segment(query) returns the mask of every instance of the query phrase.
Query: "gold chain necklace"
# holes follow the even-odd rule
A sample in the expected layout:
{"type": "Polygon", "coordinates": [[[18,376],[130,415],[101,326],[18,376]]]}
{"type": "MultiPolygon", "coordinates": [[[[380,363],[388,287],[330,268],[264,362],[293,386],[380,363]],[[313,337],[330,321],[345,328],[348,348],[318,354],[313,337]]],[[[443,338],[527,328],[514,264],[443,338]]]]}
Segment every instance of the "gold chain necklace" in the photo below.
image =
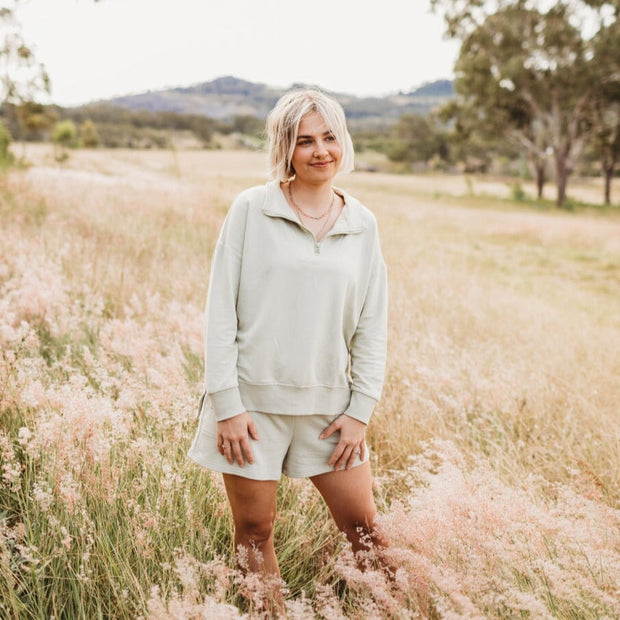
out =
{"type": "Polygon", "coordinates": [[[288,188],[288,193],[290,200],[292,204],[299,213],[307,218],[314,220],[320,220],[330,213],[333,207],[334,202],[335,198],[335,192],[331,189],[331,201],[329,205],[325,211],[321,215],[317,216],[311,215],[302,210],[300,206],[296,203],[293,197],[291,184],[289,181],[288,188]]]}

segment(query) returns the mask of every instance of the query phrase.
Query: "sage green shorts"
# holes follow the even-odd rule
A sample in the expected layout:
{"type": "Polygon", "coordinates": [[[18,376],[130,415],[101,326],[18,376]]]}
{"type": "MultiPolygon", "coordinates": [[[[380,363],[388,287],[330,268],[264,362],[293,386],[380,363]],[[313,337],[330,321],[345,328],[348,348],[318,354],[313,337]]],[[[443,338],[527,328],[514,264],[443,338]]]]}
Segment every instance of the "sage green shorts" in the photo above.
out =
{"type": "MultiPolygon", "coordinates": [[[[327,464],[339,440],[339,432],[336,432],[326,439],[319,439],[320,434],[339,415],[285,415],[249,411],[258,431],[259,440],[250,439],[254,460],[253,464],[245,463],[243,467],[239,466],[236,461],[231,465],[225,457],[218,452],[216,444],[216,419],[210,407],[204,407],[199,423],[199,426],[188,455],[194,461],[204,467],[217,472],[232,474],[255,480],[280,480],[282,473],[293,478],[306,478],[333,471],[333,467],[327,464]]],[[[360,465],[368,459],[368,451],[366,447],[364,461],[358,456],[354,466],[360,465]]]]}

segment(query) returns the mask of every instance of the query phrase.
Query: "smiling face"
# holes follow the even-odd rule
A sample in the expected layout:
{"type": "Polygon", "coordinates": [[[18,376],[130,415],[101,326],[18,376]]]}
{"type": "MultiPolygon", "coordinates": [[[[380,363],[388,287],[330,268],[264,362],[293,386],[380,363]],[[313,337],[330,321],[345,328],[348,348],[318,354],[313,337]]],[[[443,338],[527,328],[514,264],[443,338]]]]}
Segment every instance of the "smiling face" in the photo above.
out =
{"type": "Polygon", "coordinates": [[[300,183],[319,184],[330,182],[339,169],[342,157],[342,148],[322,117],[318,112],[312,112],[302,118],[299,125],[297,138],[291,160],[292,167],[295,171],[296,180],[300,183]]]}

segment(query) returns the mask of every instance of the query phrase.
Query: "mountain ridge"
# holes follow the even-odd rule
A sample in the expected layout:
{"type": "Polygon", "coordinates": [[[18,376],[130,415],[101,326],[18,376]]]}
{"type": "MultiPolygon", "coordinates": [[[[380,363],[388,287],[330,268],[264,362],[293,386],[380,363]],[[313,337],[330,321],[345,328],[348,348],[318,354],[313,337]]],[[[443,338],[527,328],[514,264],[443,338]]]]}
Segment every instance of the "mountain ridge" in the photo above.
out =
{"type": "MultiPolygon", "coordinates": [[[[231,76],[223,76],[213,80],[196,84],[116,97],[94,103],[111,105],[132,110],[168,111],[184,114],[197,114],[220,120],[230,120],[236,116],[253,116],[263,119],[281,95],[291,89],[317,86],[295,83],[286,89],[256,82],[252,82],[231,76]]],[[[350,123],[360,125],[379,125],[390,122],[407,113],[415,113],[425,115],[454,96],[453,85],[450,80],[441,79],[433,82],[428,82],[409,92],[399,92],[382,96],[364,97],[320,89],[336,98],[345,110],[350,123]]]]}

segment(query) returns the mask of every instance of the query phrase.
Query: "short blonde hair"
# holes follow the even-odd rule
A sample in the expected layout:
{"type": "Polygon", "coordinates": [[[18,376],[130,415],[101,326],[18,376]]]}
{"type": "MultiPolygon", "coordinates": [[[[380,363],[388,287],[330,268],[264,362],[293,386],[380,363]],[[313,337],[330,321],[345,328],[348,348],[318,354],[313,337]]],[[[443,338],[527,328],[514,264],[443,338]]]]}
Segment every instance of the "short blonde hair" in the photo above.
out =
{"type": "Polygon", "coordinates": [[[332,98],[315,89],[301,89],[288,92],[280,98],[267,117],[266,126],[268,142],[268,152],[271,178],[284,182],[291,178],[295,173],[291,162],[297,139],[299,125],[303,117],[313,112],[317,112],[322,117],[329,129],[334,135],[342,150],[342,157],[338,172],[351,172],[354,167],[354,150],[352,140],[347,128],[345,114],[340,104],[332,98]]]}

